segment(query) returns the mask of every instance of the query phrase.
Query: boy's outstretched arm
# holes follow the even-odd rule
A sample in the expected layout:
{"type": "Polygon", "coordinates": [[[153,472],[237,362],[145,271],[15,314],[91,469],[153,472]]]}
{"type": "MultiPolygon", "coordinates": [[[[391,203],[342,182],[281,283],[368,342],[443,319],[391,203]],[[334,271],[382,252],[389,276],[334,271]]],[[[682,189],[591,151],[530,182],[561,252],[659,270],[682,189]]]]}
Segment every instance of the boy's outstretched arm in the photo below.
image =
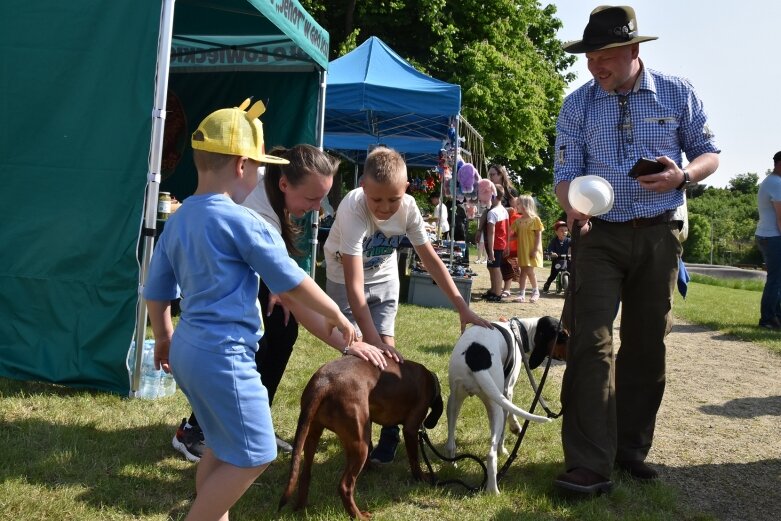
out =
{"type": "MultiPolygon", "coordinates": [[[[289,309],[297,321],[311,333],[325,343],[343,354],[345,346],[342,340],[342,335],[335,329],[328,327],[327,321],[324,317],[305,306],[301,305],[283,293],[281,300],[283,305],[289,309]]],[[[349,354],[363,359],[382,369],[387,366],[386,354],[383,350],[363,341],[361,337],[357,337],[356,341],[349,347],[349,354]]]]}
{"type": "Polygon", "coordinates": [[[380,334],[377,330],[365,298],[364,289],[363,257],[356,255],[342,254],[342,264],[344,272],[345,287],[350,308],[354,318],[363,335],[362,340],[383,349],[387,354],[395,360],[401,362],[403,358],[394,346],[384,343],[380,334]]]}
{"type": "Polygon", "coordinates": [[[490,322],[482,318],[471,310],[466,302],[460,293],[447,268],[437,254],[430,243],[428,242],[418,246],[415,246],[415,250],[429,273],[437,284],[459,313],[461,325],[461,330],[463,333],[468,323],[494,329],[490,322]]]}

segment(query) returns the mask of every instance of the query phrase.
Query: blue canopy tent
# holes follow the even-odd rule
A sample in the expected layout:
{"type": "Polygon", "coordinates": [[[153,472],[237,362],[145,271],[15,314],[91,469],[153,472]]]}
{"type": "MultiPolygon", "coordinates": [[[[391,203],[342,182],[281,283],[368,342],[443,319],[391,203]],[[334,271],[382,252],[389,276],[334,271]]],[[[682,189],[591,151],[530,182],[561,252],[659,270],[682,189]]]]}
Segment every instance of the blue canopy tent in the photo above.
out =
{"type": "Polygon", "coordinates": [[[461,98],[460,86],[435,79],[418,71],[377,37],[371,37],[354,50],[330,63],[326,102],[324,146],[356,163],[362,162],[370,145],[385,144],[405,154],[408,166],[433,167],[437,165],[438,155],[448,137],[450,126],[458,127],[461,98]]]}
{"type": "MultiPolygon", "coordinates": [[[[460,145],[459,132],[462,120],[460,115],[461,95],[460,86],[432,78],[417,70],[377,37],[371,37],[354,50],[330,63],[326,102],[324,147],[358,164],[363,162],[370,148],[377,145],[386,145],[404,154],[407,165],[431,168],[437,166],[440,152],[447,144],[460,145]]],[[[456,178],[453,174],[448,190],[455,198],[456,178]]],[[[456,172],[457,154],[453,153],[451,171],[456,172]]],[[[455,212],[451,213],[451,226],[455,228],[455,212]]],[[[451,242],[451,259],[453,255],[453,242],[451,242]]],[[[441,193],[446,189],[440,184],[441,193]]]]}

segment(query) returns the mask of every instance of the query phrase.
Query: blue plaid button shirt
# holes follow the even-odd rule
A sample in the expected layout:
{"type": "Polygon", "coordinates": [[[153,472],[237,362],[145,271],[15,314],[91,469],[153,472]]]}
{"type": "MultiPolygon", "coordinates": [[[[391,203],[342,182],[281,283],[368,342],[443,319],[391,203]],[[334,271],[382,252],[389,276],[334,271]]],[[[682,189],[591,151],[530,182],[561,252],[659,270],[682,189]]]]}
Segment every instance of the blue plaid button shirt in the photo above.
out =
{"type": "Polygon", "coordinates": [[[641,157],[653,158],[668,155],[680,168],[683,152],[689,161],[704,153],[720,152],[707,125],[707,119],[702,103],[687,80],[643,68],[634,90],[625,96],[607,92],[592,80],[572,93],[565,99],[558,118],[555,151],[554,184],[583,175],[597,175],[607,180],[614,188],[615,198],[613,209],[599,218],[620,223],[634,218],[651,217],[676,208],[684,202],[682,192],[675,190],[661,194],[642,189],[638,182],[627,175],[634,163],[641,157]]]}

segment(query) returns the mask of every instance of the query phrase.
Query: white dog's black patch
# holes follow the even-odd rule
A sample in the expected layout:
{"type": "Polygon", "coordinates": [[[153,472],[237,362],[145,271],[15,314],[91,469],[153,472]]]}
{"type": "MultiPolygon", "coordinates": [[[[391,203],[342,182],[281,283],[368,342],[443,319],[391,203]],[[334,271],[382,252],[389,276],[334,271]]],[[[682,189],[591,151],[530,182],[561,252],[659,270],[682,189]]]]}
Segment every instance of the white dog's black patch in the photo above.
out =
{"type": "Polygon", "coordinates": [[[482,370],[486,370],[490,368],[492,364],[490,352],[484,345],[474,342],[467,347],[465,354],[465,361],[470,370],[474,372],[482,370]]]}

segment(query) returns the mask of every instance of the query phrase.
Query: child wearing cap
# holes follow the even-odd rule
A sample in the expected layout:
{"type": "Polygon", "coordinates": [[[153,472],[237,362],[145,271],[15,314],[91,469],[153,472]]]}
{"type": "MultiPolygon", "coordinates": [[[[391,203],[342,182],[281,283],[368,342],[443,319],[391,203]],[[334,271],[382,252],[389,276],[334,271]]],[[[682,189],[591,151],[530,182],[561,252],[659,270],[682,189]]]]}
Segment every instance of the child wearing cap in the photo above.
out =
{"type": "Polygon", "coordinates": [[[543,290],[545,293],[549,292],[550,285],[555,280],[557,275],[561,271],[560,264],[554,261],[559,257],[568,255],[570,252],[571,239],[568,235],[568,228],[566,222],[562,221],[557,221],[554,225],[555,236],[550,241],[547,250],[552,261],[549,276],[543,286],[543,290]]]}
{"type": "Polygon", "coordinates": [[[247,110],[249,99],[239,107],[219,110],[207,116],[192,136],[193,155],[199,178],[196,190],[170,218],[156,245],[144,291],[155,339],[155,365],[171,372],[191,405],[209,442],[196,473],[196,495],[188,516],[200,519],[227,518],[229,509],[277,455],[266,389],[262,385],[254,360],[262,330],[258,300],[259,274],[272,292],[281,294],[319,313],[330,329],[338,328],[347,347],[355,340],[354,328],[340,310],[289,256],[281,236],[253,211],[239,205],[258,184],[258,170],[263,163],[287,163],[283,159],[264,154],[263,127],[257,118],[265,109],[260,101],[247,110]],[[170,300],[178,296],[180,287],[183,297],[179,324],[174,332],[170,314],[170,300]]]}
{"type": "MultiPolygon", "coordinates": [[[[428,272],[459,313],[462,331],[468,322],[490,328],[490,323],[474,313],[459,292],[447,268],[437,255],[428,238],[423,218],[414,198],[405,193],[408,185],[406,164],[399,153],[386,147],[377,147],[367,157],[359,187],[348,193],[341,202],[324,247],[327,280],[326,291],[337,302],[344,313],[359,328],[365,342],[386,349],[397,360],[402,359],[395,347],[394,335],[400,285],[396,249],[406,235],[428,272]]],[[[399,441],[399,428],[395,426],[383,428],[379,443],[369,456],[372,461],[386,463],[392,461],[399,441]]]]}

